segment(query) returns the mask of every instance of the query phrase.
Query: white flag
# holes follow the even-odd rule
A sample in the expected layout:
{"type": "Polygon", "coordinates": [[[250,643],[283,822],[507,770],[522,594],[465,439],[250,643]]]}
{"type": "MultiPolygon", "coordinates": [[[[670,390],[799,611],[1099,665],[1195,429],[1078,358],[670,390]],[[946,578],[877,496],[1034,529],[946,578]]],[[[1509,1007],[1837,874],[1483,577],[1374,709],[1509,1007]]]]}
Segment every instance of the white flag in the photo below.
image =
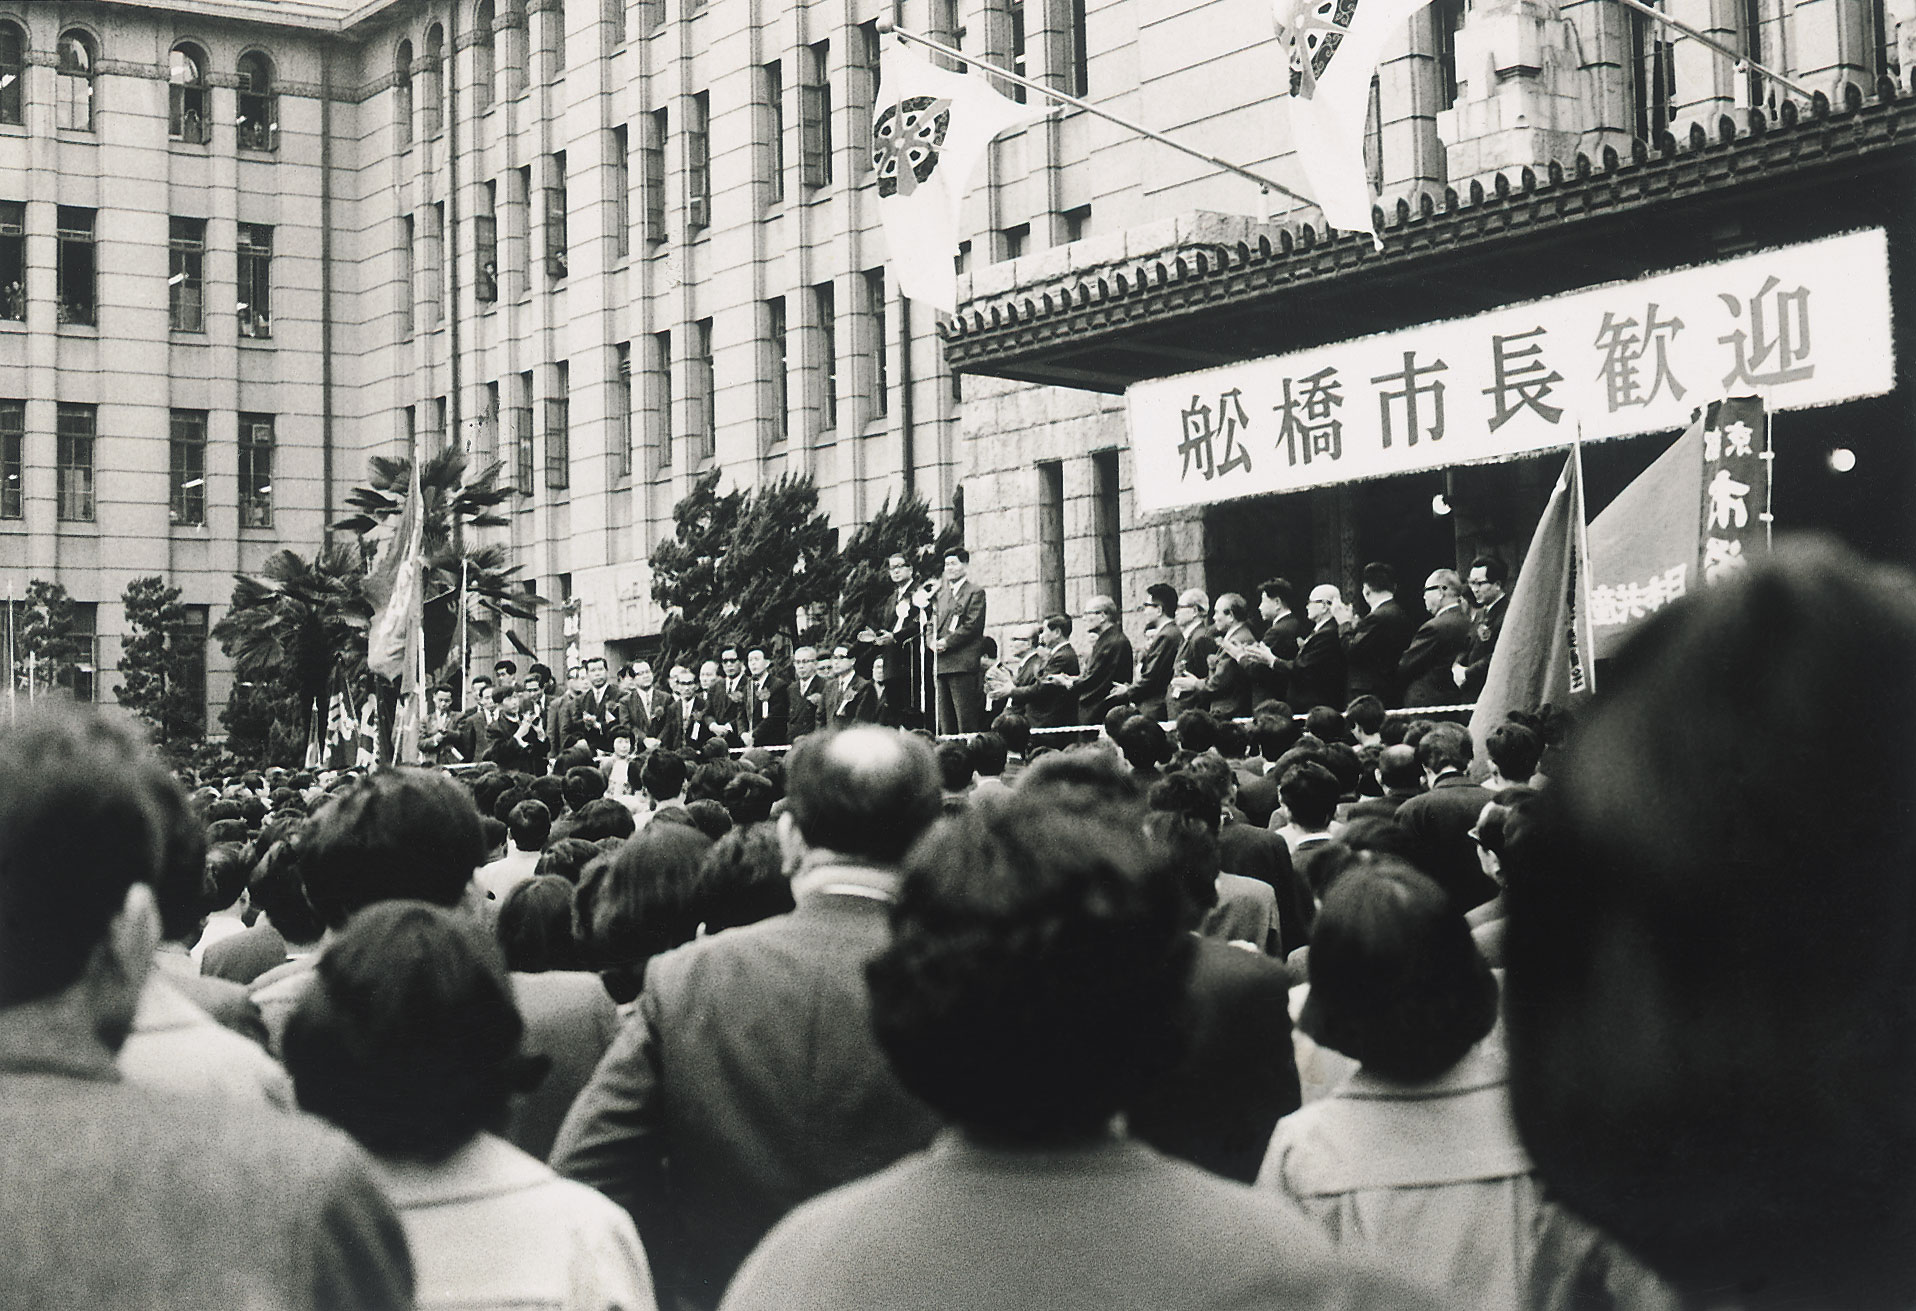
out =
{"type": "Polygon", "coordinates": [[[959,215],[968,183],[991,140],[1002,132],[1042,117],[1047,109],[1017,103],[991,89],[981,76],[938,69],[899,39],[884,46],[873,130],[873,157],[892,276],[901,293],[953,314],[957,307],[956,276],[953,261],[959,242],[959,215]]]}
{"type": "Polygon", "coordinates": [[[1341,230],[1373,232],[1371,208],[1375,202],[1364,159],[1364,139],[1370,100],[1370,84],[1387,43],[1428,0],[1274,0],[1273,15],[1278,37],[1289,53],[1290,109],[1294,147],[1310,193],[1332,226],[1341,230]]]}

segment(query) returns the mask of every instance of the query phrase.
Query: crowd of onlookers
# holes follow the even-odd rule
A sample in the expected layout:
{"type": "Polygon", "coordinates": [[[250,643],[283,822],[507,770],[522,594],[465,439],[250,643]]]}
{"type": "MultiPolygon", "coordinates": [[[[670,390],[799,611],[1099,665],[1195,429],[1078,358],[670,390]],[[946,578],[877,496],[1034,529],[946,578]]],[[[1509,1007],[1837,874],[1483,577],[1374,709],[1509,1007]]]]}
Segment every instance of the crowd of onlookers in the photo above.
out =
{"type": "Polygon", "coordinates": [[[646,750],[609,761],[577,742],[542,769],[283,771],[179,781],[108,715],[43,710],[0,732],[0,1298],[18,1307],[1510,1307],[1896,1307],[1916,1302],[1916,822],[1916,774],[1900,741],[1916,724],[1916,598],[1909,579],[1821,547],[1788,552],[1645,623],[1579,716],[1515,715],[1478,746],[1459,724],[1389,714],[1374,696],[1340,709],[1262,703],[1249,718],[1114,716],[1094,741],[1046,748],[1016,711],[966,740],[862,723],[804,734],[789,753],[646,750]]]}

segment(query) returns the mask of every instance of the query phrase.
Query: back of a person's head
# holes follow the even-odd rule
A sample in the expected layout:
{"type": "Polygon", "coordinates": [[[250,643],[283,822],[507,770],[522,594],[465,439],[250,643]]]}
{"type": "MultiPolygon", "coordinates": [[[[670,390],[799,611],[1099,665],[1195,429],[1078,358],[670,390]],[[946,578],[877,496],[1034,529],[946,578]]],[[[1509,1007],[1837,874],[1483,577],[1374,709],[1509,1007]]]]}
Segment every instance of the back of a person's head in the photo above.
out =
{"type": "Polygon", "coordinates": [[[982,777],[995,778],[1001,776],[1008,761],[1008,750],[1004,739],[995,732],[983,732],[972,736],[967,743],[974,769],[982,777]]]}
{"type": "Polygon", "coordinates": [[[702,798],[689,803],[681,813],[689,826],[704,834],[710,841],[715,841],[732,831],[736,824],[722,802],[711,798],[702,798]]]}
{"type": "Polygon", "coordinates": [[[572,766],[566,771],[563,782],[563,797],[568,808],[576,812],[589,803],[605,795],[607,788],[606,776],[590,763],[572,766]]]}
{"type": "Polygon", "coordinates": [[[1175,877],[1187,903],[1186,927],[1196,928],[1204,912],[1216,905],[1219,899],[1218,876],[1221,872],[1221,854],[1216,832],[1199,818],[1174,810],[1152,810],[1145,818],[1143,830],[1175,877]]]}
{"type": "Polygon", "coordinates": [[[1149,809],[1154,812],[1172,812],[1201,823],[1214,835],[1220,830],[1222,816],[1219,803],[1211,787],[1189,772],[1181,771],[1167,775],[1152,786],[1147,797],[1149,809]]]}
{"type": "Polygon", "coordinates": [[[1135,709],[1127,703],[1110,707],[1103,715],[1101,722],[1103,735],[1108,738],[1114,738],[1122,724],[1135,713],[1135,709]]]}
{"type": "Polygon", "coordinates": [[[657,748],[649,753],[641,770],[641,784],[648,796],[655,801],[665,801],[679,796],[683,789],[687,771],[684,760],[675,753],[657,748]]]}
{"type": "Polygon", "coordinates": [[[1174,1064],[1183,1048],[1182,1000],[1192,947],[1178,890],[1156,854],[1135,828],[1116,827],[1018,795],[1002,806],[978,808],[945,823],[911,852],[895,915],[893,942],[867,966],[874,1032],[903,1085],[956,1125],[1001,1142],[1034,1146],[1093,1138],[1174,1064]]]}
{"type": "Polygon", "coordinates": [[[508,971],[531,973],[580,969],[580,957],[573,934],[575,886],[565,878],[548,875],[525,880],[511,889],[499,906],[496,929],[508,971]]]}
{"type": "Polygon", "coordinates": [[[1316,706],[1306,714],[1305,728],[1307,732],[1327,743],[1348,743],[1354,740],[1345,716],[1337,710],[1329,706],[1316,706]]]}
{"type": "Polygon", "coordinates": [[[631,812],[617,800],[601,796],[586,803],[575,815],[569,836],[594,842],[610,837],[617,838],[631,837],[637,825],[631,812]]]}
{"type": "Polygon", "coordinates": [[[1468,925],[1439,884],[1398,860],[1374,856],[1345,870],[1326,894],[1313,925],[1309,960],[1310,992],[1298,1024],[1318,1042],[1359,1062],[1370,1073],[1401,1081],[1428,1081],[1452,1067],[1495,1026],[1498,986],[1472,940],[1468,925]]]}
{"type": "Polygon", "coordinates": [[[272,927],[291,946],[306,946],[315,943],[323,936],[326,926],[308,900],[298,858],[297,845],[303,836],[303,831],[267,846],[256,861],[248,883],[248,903],[267,917],[272,927]]]}
{"type": "Polygon", "coordinates": [[[222,821],[235,820],[244,822],[244,814],[239,802],[222,798],[208,803],[201,812],[202,822],[209,827],[222,821]]]}
{"type": "Polygon", "coordinates": [[[1028,746],[1030,737],[1030,722],[1025,716],[1013,711],[1005,711],[992,722],[992,731],[1002,738],[1009,751],[1023,754],[1028,746]]]}
{"type": "Polygon", "coordinates": [[[975,780],[975,772],[968,748],[962,741],[941,741],[935,749],[942,788],[948,792],[960,792],[970,787],[975,780]]]}
{"type": "Polygon", "coordinates": [[[1417,759],[1423,768],[1432,772],[1467,769],[1473,757],[1474,749],[1471,737],[1467,729],[1453,723],[1437,723],[1422,735],[1416,745],[1417,759]]]}
{"type": "Polygon", "coordinates": [[[1170,753],[1170,742],[1160,723],[1147,717],[1133,713],[1124,722],[1113,736],[1127,764],[1134,769],[1152,769],[1163,763],[1170,753]]]}
{"type": "Polygon", "coordinates": [[[458,904],[486,851],[478,814],[468,793],[447,775],[425,769],[404,767],[375,770],[335,797],[309,820],[299,852],[299,863],[309,902],[329,926],[337,928],[356,912],[383,900],[419,900],[448,908],[458,904]]]}
{"type": "Polygon", "coordinates": [[[209,846],[206,853],[201,888],[201,906],[208,913],[228,910],[237,902],[245,889],[252,870],[247,847],[239,842],[209,846]]]}
{"type": "Polygon", "coordinates": [[[517,850],[529,852],[543,850],[550,836],[553,816],[544,803],[537,800],[529,799],[514,805],[507,818],[507,827],[517,850]]]}
{"type": "Polygon", "coordinates": [[[1485,743],[1486,754],[1501,777],[1511,783],[1526,783],[1535,772],[1543,752],[1543,742],[1533,730],[1521,724],[1507,722],[1495,728],[1487,735],[1485,743]]]}
{"type": "Polygon", "coordinates": [[[1218,728],[1217,722],[1207,711],[1193,709],[1184,711],[1176,717],[1175,730],[1178,743],[1181,748],[1195,752],[1208,751],[1216,745],[1218,728]]]}
{"type": "Polygon", "coordinates": [[[205,839],[208,844],[215,845],[225,843],[241,843],[246,841],[250,831],[244,820],[235,818],[216,821],[206,826],[205,839]]]}
{"type": "Polygon", "coordinates": [[[770,817],[773,806],[778,799],[778,789],[772,780],[754,771],[744,770],[733,777],[726,785],[723,804],[734,824],[741,827],[762,823],[770,817]]]}
{"type": "Polygon", "coordinates": [[[1353,699],[1344,711],[1344,719],[1356,729],[1367,734],[1379,733],[1387,718],[1387,711],[1381,699],[1371,694],[1363,694],[1353,699]]]}
{"type": "Polygon", "coordinates": [[[554,758],[553,771],[554,775],[563,778],[569,775],[574,768],[591,768],[593,764],[593,756],[591,748],[574,739],[554,758]]]}
{"type": "Polygon", "coordinates": [[[1506,937],[1513,1092],[1520,1130],[1549,1186],[1683,1287],[1756,1290],[1745,1304],[1881,1307],[1916,1304],[1916,1100],[1916,879],[1916,677],[1916,581],[1824,542],[1798,542],[1752,563],[1733,581],[1693,593],[1647,618],[1617,653],[1549,785],[1517,814],[1540,813],[1539,831],[1509,845],[1506,937]]]}
{"type": "Polygon", "coordinates": [[[648,825],[612,853],[589,862],[580,880],[574,907],[574,936],[588,969],[629,972],[630,995],[612,994],[621,1003],[636,995],[644,963],[660,952],[692,940],[699,921],[692,909],[693,892],[699,867],[713,843],[694,828],[648,825]]]}
{"type": "Polygon", "coordinates": [[[686,795],[688,801],[709,800],[722,801],[726,786],[743,768],[727,757],[702,763],[693,771],[686,795]]]}
{"type": "Polygon", "coordinates": [[[1273,702],[1255,716],[1252,722],[1252,744],[1260,757],[1267,761],[1274,762],[1293,746],[1303,734],[1303,729],[1294,718],[1287,703],[1273,702]]]}
{"type": "Polygon", "coordinates": [[[1139,783],[1127,767],[1107,751],[1083,749],[1064,750],[1046,749],[1042,755],[1036,755],[1017,781],[1017,791],[1066,812],[1083,815],[1103,815],[1118,823],[1136,823],[1144,808],[1144,796],[1139,783]]]}
{"type": "Polygon", "coordinates": [[[562,777],[548,774],[533,779],[527,786],[527,790],[533,798],[543,802],[555,819],[568,813],[565,783],[562,777]]]}
{"type": "Polygon", "coordinates": [[[567,837],[554,840],[547,844],[535,866],[535,876],[556,876],[577,884],[585,867],[601,853],[595,843],[581,838],[567,837]]]}
{"type": "Polygon", "coordinates": [[[715,842],[705,854],[695,878],[690,910],[707,932],[739,927],[791,911],[794,905],[790,882],[783,872],[782,854],[774,825],[762,823],[737,828],[715,842]]]}
{"type": "Polygon", "coordinates": [[[1279,779],[1279,797],[1293,824],[1303,829],[1320,831],[1327,828],[1335,814],[1341,792],[1340,784],[1328,768],[1313,761],[1306,760],[1289,766],[1279,779]]]}
{"type": "Polygon", "coordinates": [[[1422,780],[1422,773],[1416,750],[1407,745],[1397,744],[1385,747],[1379,755],[1377,767],[1378,782],[1388,789],[1408,790],[1418,787],[1422,780]]]}
{"type": "MultiPolygon", "coordinates": [[[[490,813],[496,818],[510,825],[510,813],[521,803],[535,799],[530,791],[523,786],[513,785],[498,791],[495,795],[490,813]]],[[[546,807],[549,816],[553,813],[551,807],[541,800],[539,804],[546,807]]]]}
{"type": "Polygon", "coordinates": [[[519,1054],[523,1028],[497,946],[470,922],[426,903],[388,900],[356,916],[317,960],[314,984],[287,1022],[282,1049],[301,1109],[339,1125],[376,1156],[440,1162],[484,1130],[501,1128],[511,1094],[529,1086],[542,1065],[519,1054]]]}
{"type": "MultiPolygon", "coordinates": [[[[204,835],[188,809],[179,786],[131,726],[108,712],[64,706],[30,709],[0,734],[0,1009],[54,995],[79,981],[135,884],[182,891],[182,901],[196,922],[204,867],[204,835]]],[[[178,920],[161,925],[162,934],[179,927],[178,920]]],[[[161,907],[163,921],[181,913],[161,907]]]]}
{"type": "Polygon", "coordinates": [[[941,813],[940,773],[933,750],[913,736],[877,726],[859,726],[838,731],[808,735],[788,756],[787,807],[806,846],[884,865],[895,864],[941,813]]]}
{"type": "Polygon", "coordinates": [[[1214,802],[1220,809],[1229,801],[1235,776],[1229,765],[1219,757],[1208,753],[1193,756],[1181,766],[1179,772],[1195,780],[1209,792],[1214,802]]]}

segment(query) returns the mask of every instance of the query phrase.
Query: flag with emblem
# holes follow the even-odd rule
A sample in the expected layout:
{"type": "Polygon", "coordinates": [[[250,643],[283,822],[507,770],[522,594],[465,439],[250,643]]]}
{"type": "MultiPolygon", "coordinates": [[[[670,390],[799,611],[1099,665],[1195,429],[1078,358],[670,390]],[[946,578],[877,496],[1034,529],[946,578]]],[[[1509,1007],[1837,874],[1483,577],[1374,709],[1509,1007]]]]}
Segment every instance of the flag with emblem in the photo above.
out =
{"type": "Polygon", "coordinates": [[[1273,0],[1273,17],[1277,35],[1289,58],[1289,108],[1294,150],[1312,196],[1333,228],[1374,233],[1372,211],[1375,202],[1363,153],[1372,81],[1387,44],[1429,0],[1273,0]]]}
{"type": "Polygon", "coordinates": [[[1020,104],[992,90],[981,76],[940,70],[896,38],[883,49],[872,137],[873,164],[892,277],[901,293],[951,314],[957,309],[955,257],[960,237],[960,209],[971,177],[991,140],[1001,133],[1044,116],[1045,107],[1020,104]]]}

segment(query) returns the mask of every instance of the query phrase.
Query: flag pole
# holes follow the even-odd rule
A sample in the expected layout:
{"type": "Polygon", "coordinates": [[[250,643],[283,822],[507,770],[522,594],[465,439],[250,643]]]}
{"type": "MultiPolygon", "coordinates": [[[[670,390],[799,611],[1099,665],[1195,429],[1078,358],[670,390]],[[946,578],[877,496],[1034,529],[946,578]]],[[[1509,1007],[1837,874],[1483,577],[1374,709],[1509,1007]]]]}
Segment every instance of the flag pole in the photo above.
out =
{"type": "Polygon", "coordinates": [[[962,63],[974,65],[993,76],[1034,91],[1058,103],[1087,112],[1147,138],[1256,183],[1264,191],[1278,193],[1302,204],[1316,206],[1315,200],[1259,174],[1039,82],[984,61],[962,51],[899,26],[886,14],[875,19],[876,30],[882,35],[887,33],[938,52],[962,63]]]}
{"type": "Polygon", "coordinates": [[[1815,93],[1806,86],[1786,76],[1707,36],[1698,30],[1666,14],[1641,0],[1615,0],[1621,6],[1644,15],[1696,41],[1714,53],[1733,62],[1738,68],[1752,71],[1807,99],[1813,99],[1815,93]]]}
{"type": "Polygon", "coordinates": [[[1578,509],[1576,528],[1578,543],[1577,551],[1582,565],[1577,570],[1577,613],[1586,619],[1584,627],[1590,630],[1591,644],[1581,654],[1587,692],[1596,693],[1594,633],[1587,621],[1590,614],[1591,587],[1588,530],[1588,510],[1585,492],[1582,456],[1583,436],[1579,419],[1573,444],[1574,477],[1576,481],[1576,501],[1578,509]]]}

